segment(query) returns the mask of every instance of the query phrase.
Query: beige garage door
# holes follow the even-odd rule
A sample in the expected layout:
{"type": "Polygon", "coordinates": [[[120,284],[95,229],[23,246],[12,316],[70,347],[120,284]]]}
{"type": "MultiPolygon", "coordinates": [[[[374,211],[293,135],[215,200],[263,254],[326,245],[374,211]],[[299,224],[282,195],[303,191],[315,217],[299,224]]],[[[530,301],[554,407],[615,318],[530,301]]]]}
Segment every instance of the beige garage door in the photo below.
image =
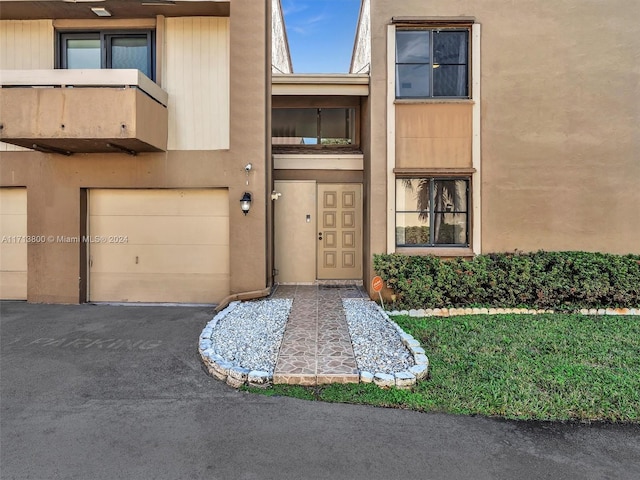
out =
{"type": "Polygon", "coordinates": [[[0,246],[0,298],[25,300],[27,296],[27,197],[26,188],[0,188],[0,235],[2,239],[0,246]]]}
{"type": "Polygon", "coordinates": [[[89,301],[127,302],[217,303],[229,294],[229,217],[228,192],[224,189],[138,189],[134,190],[94,189],[89,192],[89,213],[88,232],[91,242],[89,246],[89,301]]]}

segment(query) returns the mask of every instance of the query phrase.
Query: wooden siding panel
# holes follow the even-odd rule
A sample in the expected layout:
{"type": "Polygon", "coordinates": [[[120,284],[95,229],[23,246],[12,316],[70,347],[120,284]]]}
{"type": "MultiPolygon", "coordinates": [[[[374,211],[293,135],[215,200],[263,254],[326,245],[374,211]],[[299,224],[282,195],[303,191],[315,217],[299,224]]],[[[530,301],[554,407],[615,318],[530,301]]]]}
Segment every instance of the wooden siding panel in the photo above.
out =
{"type": "Polygon", "coordinates": [[[169,127],[168,150],[213,150],[229,148],[229,19],[213,17],[166,18],[166,49],[165,88],[169,94],[169,127]]]}
{"type": "Polygon", "coordinates": [[[466,168],[471,167],[471,145],[469,139],[463,138],[400,138],[396,141],[397,161],[397,168],[466,168]]]}
{"type": "MultiPolygon", "coordinates": [[[[23,21],[13,20],[1,20],[0,25],[0,70],[17,70],[54,69],[54,32],[51,20],[27,20],[23,21]]],[[[28,149],[0,142],[0,151],[28,151],[28,149]]]]}
{"type": "Polygon", "coordinates": [[[396,168],[463,168],[472,166],[472,104],[402,104],[396,105],[396,168]]]}

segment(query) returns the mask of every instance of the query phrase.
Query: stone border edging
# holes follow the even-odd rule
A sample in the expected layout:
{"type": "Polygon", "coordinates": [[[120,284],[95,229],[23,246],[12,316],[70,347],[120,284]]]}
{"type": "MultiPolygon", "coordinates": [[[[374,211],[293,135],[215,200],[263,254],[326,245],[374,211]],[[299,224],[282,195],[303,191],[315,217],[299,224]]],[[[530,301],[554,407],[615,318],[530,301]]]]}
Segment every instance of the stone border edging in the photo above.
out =
{"type": "MultiPolygon", "coordinates": [[[[485,315],[508,314],[527,314],[531,315],[544,314],[565,313],[567,312],[556,312],[555,310],[547,309],[503,308],[436,308],[432,309],[425,309],[395,310],[387,312],[390,315],[407,315],[411,317],[430,317],[434,316],[447,317],[465,315],[485,315]]],[[[582,309],[574,313],[585,315],[632,316],[640,316],[640,308],[603,308],[597,309],[593,308],[591,309],[582,309]]]]}
{"type": "Polygon", "coordinates": [[[378,311],[383,317],[398,333],[402,342],[409,351],[414,359],[415,365],[406,370],[389,374],[379,372],[373,373],[366,371],[359,370],[359,375],[360,383],[373,383],[382,388],[386,388],[395,387],[399,389],[409,389],[416,384],[417,381],[426,378],[428,374],[429,362],[424,349],[420,345],[419,341],[405,331],[390,318],[387,312],[374,302],[378,311]]]}
{"type": "Polygon", "coordinates": [[[269,373],[264,371],[251,370],[242,367],[227,360],[214,352],[211,336],[217,323],[231,313],[241,302],[239,301],[233,301],[223,310],[218,313],[205,327],[201,333],[199,339],[199,352],[204,363],[208,371],[213,377],[225,382],[236,389],[245,384],[260,387],[266,387],[272,382],[273,378],[269,373]]]}
{"type": "MultiPolygon", "coordinates": [[[[215,378],[222,381],[235,388],[245,385],[264,388],[270,386],[273,381],[273,375],[263,371],[250,370],[233,363],[216,353],[213,347],[212,334],[217,323],[227,317],[242,301],[233,301],[223,310],[216,314],[212,320],[208,322],[199,337],[199,354],[209,373],[215,378]]],[[[395,387],[401,389],[411,388],[417,381],[426,378],[428,374],[429,360],[419,342],[397,325],[381,307],[374,302],[377,310],[387,322],[391,324],[398,333],[402,342],[409,351],[413,357],[415,365],[406,370],[392,374],[377,372],[373,373],[366,371],[358,370],[359,379],[360,383],[373,383],[382,388],[395,387]]]]}

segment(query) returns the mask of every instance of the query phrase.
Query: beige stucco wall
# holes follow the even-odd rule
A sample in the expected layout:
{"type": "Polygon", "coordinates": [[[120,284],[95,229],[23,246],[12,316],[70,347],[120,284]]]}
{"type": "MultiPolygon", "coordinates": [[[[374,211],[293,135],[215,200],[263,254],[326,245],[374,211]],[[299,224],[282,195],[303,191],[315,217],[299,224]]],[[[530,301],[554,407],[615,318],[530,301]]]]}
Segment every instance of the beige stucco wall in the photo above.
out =
{"type": "Polygon", "coordinates": [[[230,150],[233,156],[233,166],[229,180],[231,205],[240,200],[245,189],[253,194],[252,211],[245,218],[239,207],[231,209],[231,292],[239,292],[263,288],[271,278],[271,236],[268,232],[271,220],[272,204],[267,202],[267,195],[271,190],[271,155],[270,136],[265,132],[270,132],[271,104],[271,51],[270,33],[267,29],[270,24],[270,3],[250,0],[234,0],[231,5],[230,59],[231,69],[230,106],[230,150]],[[245,186],[245,165],[250,162],[254,165],[250,177],[250,186],[245,186]]]}
{"type": "MultiPolygon", "coordinates": [[[[640,15],[640,3],[634,0],[591,1],[575,0],[526,0],[508,3],[497,0],[438,0],[426,3],[420,0],[392,1],[372,0],[371,152],[371,212],[384,210],[385,157],[386,145],[386,27],[394,16],[418,16],[439,17],[474,16],[482,26],[481,45],[481,103],[482,107],[481,140],[482,185],[472,193],[482,195],[482,252],[522,250],[582,250],[621,253],[640,252],[640,190],[636,187],[640,174],[640,101],[640,38],[636,33],[636,20],[640,15]]],[[[382,233],[387,227],[372,213],[370,217],[372,253],[386,250],[386,242],[382,233]]]]}
{"type": "MultiPolygon", "coordinates": [[[[270,178],[267,153],[271,151],[265,132],[269,130],[270,102],[270,39],[266,29],[270,13],[267,3],[250,0],[233,0],[229,22],[230,76],[232,80],[229,90],[229,148],[224,150],[176,150],[160,153],[143,153],[133,157],[123,154],[75,154],[69,157],[35,152],[0,152],[0,186],[27,186],[27,227],[29,235],[79,236],[81,232],[81,188],[197,188],[228,187],[230,208],[230,291],[236,293],[264,289],[267,284],[268,246],[265,216],[267,209],[265,188],[270,178]],[[238,202],[245,190],[253,194],[252,210],[244,217],[238,202]],[[247,187],[244,166],[250,161],[253,166],[247,187]]],[[[79,243],[48,243],[28,245],[28,300],[32,302],[76,303],[81,299],[80,286],[81,256],[79,243]]]]}

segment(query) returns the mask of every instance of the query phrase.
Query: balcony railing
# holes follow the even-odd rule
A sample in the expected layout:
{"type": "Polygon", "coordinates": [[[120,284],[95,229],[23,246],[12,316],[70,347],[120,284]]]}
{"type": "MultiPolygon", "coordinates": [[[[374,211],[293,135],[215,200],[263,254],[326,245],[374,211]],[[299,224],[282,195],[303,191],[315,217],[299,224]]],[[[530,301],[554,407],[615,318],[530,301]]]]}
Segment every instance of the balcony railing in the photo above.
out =
{"type": "Polygon", "coordinates": [[[124,152],[134,155],[140,152],[165,151],[167,144],[168,116],[167,112],[168,94],[150,79],[137,70],[2,70],[0,74],[0,141],[45,152],[62,154],[124,152]]]}

